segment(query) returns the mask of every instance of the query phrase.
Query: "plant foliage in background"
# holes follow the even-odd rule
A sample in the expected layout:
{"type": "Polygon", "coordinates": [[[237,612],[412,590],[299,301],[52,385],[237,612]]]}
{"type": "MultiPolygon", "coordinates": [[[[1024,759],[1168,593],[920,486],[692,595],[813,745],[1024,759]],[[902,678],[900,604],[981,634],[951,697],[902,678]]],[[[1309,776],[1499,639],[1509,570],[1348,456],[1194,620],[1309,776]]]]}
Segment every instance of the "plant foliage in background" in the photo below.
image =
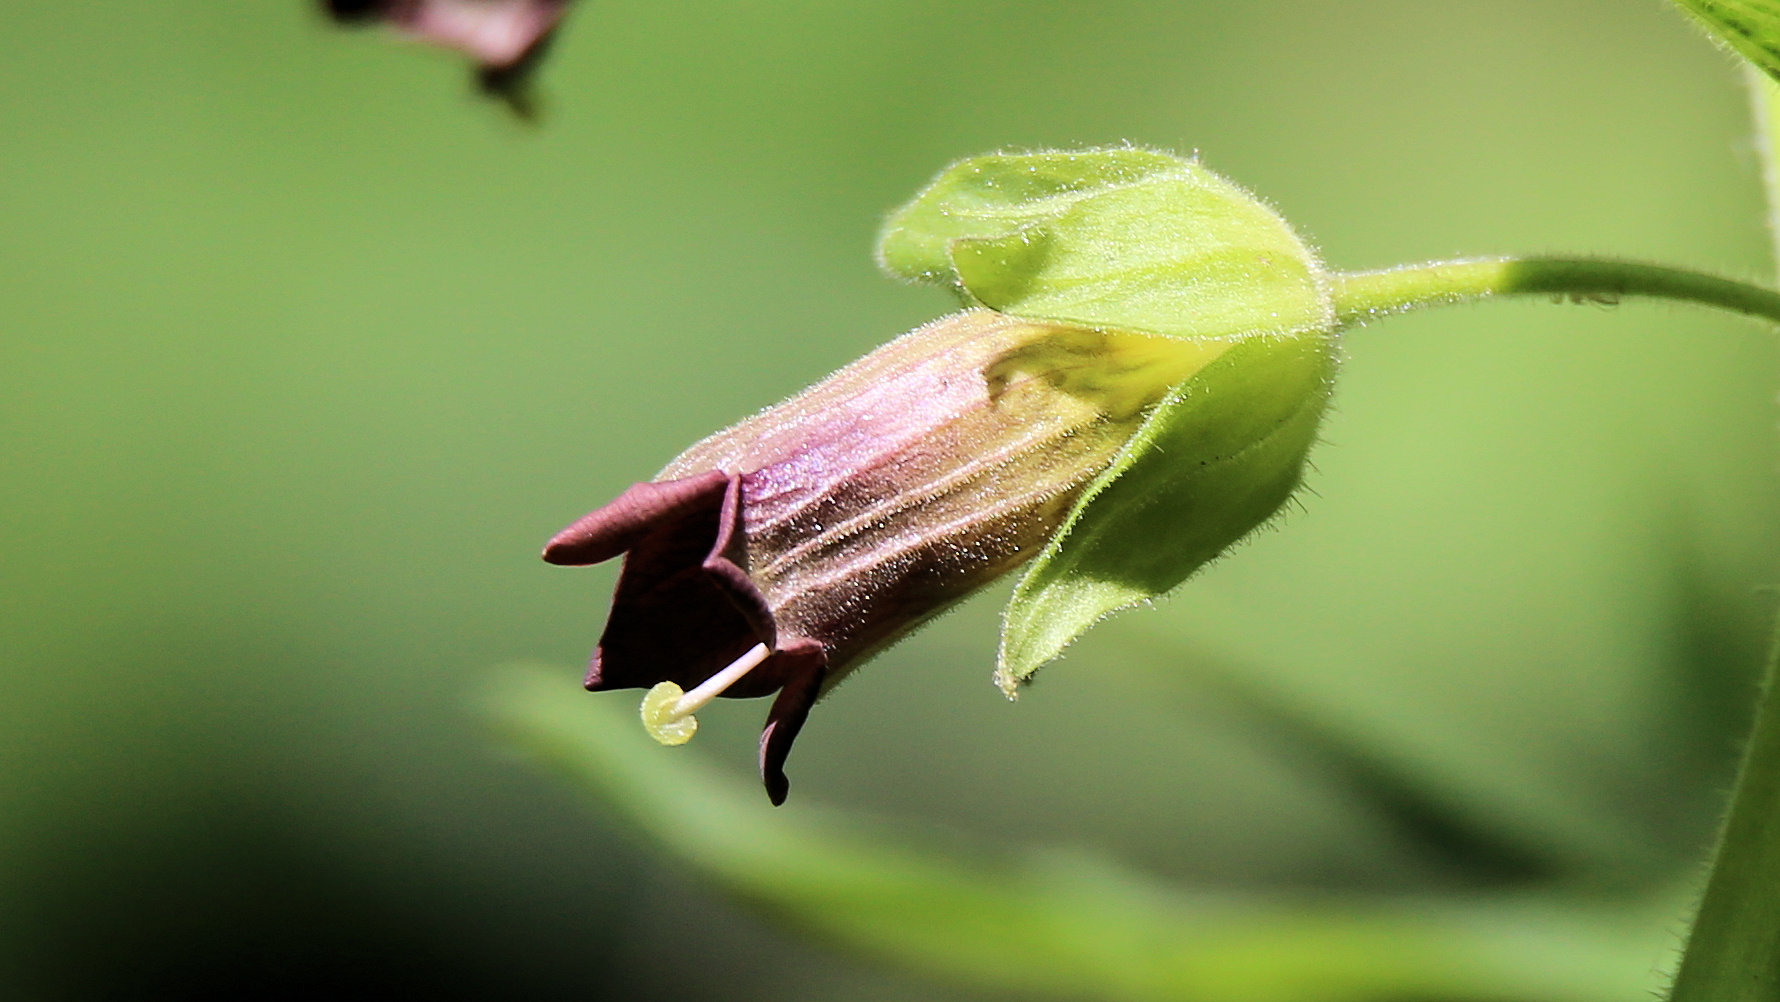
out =
{"type": "Polygon", "coordinates": [[[1270,895],[1181,892],[1094,855],[1047,853],[1029,845],[971,854],[908,846],[908,832],[818,810],[769,813],[732,784],[650,744],[626,713],[562,701],[558,671],[515,665],[500,678],[489,707],[512,740],[613,809],[702,878],[828,942],[970,987],[1048,998],[1094,998],[1138,1002],[1362,1002],[1369,999],[1542,1000],[1549,1002],[1617,1002],[1644,992],[1644,961],[1663,941],[1650,920],[1673,906],[1666,898],[1627,910],[1574,900],[1507,894],[1450,902],[1409,899],[1299,901],[1270,895]]]}
{"type": "Polygon", "coordinates": [[[1044,995],[1043,977],[1090,998],[1108,992],[1349,993],[1416,987],[1514,997],[1655,997],[1678,954],[1720,801],[1731,783],[1780,565],[1780,480],[1771,475],[1779,344],[1765,329],[1704,311],[1638,303],[1610,282],[1552,308],[1576,276],[1524,301],[1371,323],[1402,281],[1504,284],[1495,265],[1412,279],[1336,268],[1471,252],[1606,248],[1743,276],[1767,270],[1734,63],[1665,3],[572,3],[536,75],[544,117],[519,129],[501,103],[480,99],[470,54],[417,43],[391,22],[339,31],[310,1],[17,5],[0,40],[0,996],[961,1002],[1044,995]],[[536,544],[689,444],[957,306],[943,285],[899,287],[871,267],[883,213],[973,150],[1120,147],[1202,149],[1328,255],[1341,378],[1296,505],[1156,610],[1111,616],[1009,704],[988,681],[1013,575],[876,657],[810,717],[790,766],[797,791],[776,813],[751,774],[765,702],[718,704],[691,748],[661,750],[639,732],[632,696],[577,691],[616,565],[573,572],[538,567],[536,544]],[[505,741],[465,709],[493,663],[553,665],[498,688],[505,741]]]}
{"type": "MultiPolygon", "coordinates": [[[[879,261],[895,275],[952,288],[964,302],[1023,317],[1221,345],[1216,358],[1173,387],[1072,508],[1018,588],[1007,613],[998,681],[1010,693],[1088,627],[1111,612],[1164,594],[1275,513],[1296,489],[1332,384],[1336,326],[1424,306],[1512,293],[1555,293],[1579,302],[1597,297],[1660,296],[1736,310],[1780,324],[1780,294],[1678,269],[1589,258],[1532,258],[1440,263],[1366,274],[1332,275],[1272,211],[1196,162],[1130,148],[987,156],[956,164],[891,219],[880,242],[879,261]]],[[[1093,991],[1111,998],[1230,998],[1583,997],[1609,980],[1598,974],[1569,979],[1558,964],[1547,981],[1508,987],[1480,983],[1392,983],[1389,964],[1364,959],[1367,919],[1345,919],[1346,958],[1368,972],[1356,986],[1329,979],[1329,970],[1281,986],[1254,970],[1237,974],[1232,985],[1202,981],[1235,946],[1156,972],[1144,960],[1180,957],[1177,930],[1149,939],[1170,923],[1130,907],[1099,908],[1076,901],[1067,911],[1104,914],[1125,956],[1120,963],[1086,962],[1094,975],[1076,979],[1034,961],[1015,965],[1014,987],[1093,991]]],[[[1731,827],[1674,999],[1763,998],[1775,981],[1780,909],[1744,904],[1774,871],[1768,826],[1736,819],[1771,812],[1769,775],[1780,775],[1780,742],[1758,739],[1740,784],[1731,827]],[[1718,921],[1727,899],[1740,919],[1718,921]]],[[[994,904],[1003,891],[964,892],[966,900],[910,904],[939,888],[966,889],[971,880],[893,863],[881,851],[842,850],[847,915],[893,914],[896,928],[925,912],[977,916],[975,924],[1044,926],[1045,901],[994,904]],[[851,878],[888,892],[901,901],[894,909],[873,908],[851,878]]],[[[686,697],[678,686],[644,704],[651,729],[684,716],[764,659],[775,664],[771,628],[759,632],[762,655],[746,654],[686,697]]],[[[960,942],[952,932],[907,951],[883,946],[900,940],[875,928],[838,937],[946,973],[999,983],[940,947],[960,942]]],[[[782,753],[770,754],[784,699],[800,685],[793,734],[817,691],[815,683],[778,682],[786,687],[762,741],[762,763],[775,804],[783,798],[782,753]]],[[[682,847],[738,891],[783,902],[783,891],[694,842],[682,847]]],[[[646,790],[697,786],[636,777],[605,791],[630,807],[641,824],[662,826],[662,803],[646,790]]],[[[1763,24],[1706,4],[1697,11],[1741,49],[1763,59],[1763,24]]],[[[1433,968],[1443,973],[1506,968],[1471,956],[1481,939],[1448,946],[1433,968]]],[[[1079,934],[1053,924],[1039,957],[1084,957],[1079,934]]],[[[723,509],[741,531],[754,499],[733,480],[723,509]]],[[[636,772],[635,760],[604,745],[595,754],[617,773],[636,772]]],[[[791,909],[835,933],[832,914],[805,904],[791,909]]],[[[798,837],[764,829],[751,835],[758,847],[798,837]]],[[[957,377],[988,382],[992,365],[957,377]]],[[[885,599],[867,588],[855,609],[885,599]]],[[[669,471],[698,472],[683,456],[669,471]]]]}

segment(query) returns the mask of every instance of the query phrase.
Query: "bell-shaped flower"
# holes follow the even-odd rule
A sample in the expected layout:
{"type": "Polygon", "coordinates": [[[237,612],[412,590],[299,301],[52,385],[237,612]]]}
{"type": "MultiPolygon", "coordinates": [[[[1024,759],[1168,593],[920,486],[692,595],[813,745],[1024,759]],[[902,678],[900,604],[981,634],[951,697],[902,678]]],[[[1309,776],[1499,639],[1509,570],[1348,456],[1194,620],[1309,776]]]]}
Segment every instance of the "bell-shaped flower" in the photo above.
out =
{"type": "Polygon", "coordinates": [[[543,552],[551,563],[583,565],[625,555],[608,621],[585,680],[587,689],[652,688],[643,710],[646,724],[664,744],[685,741],[697,724],[690,714],[713,698],[776,695],[760,742],[760,767],[770,798],[780,804],[789,788],[782,766],[813,703],[862,662],[931,617],[1025,561],[1051,542],[1083,489],[1109,466],[1158,400],[1228,348],[1228,342],[1200,342],[1012,317],[980,308],[943,318],[893,341],[793,398],[692,446],[649,483],[640,483],[556,535],[543,552]]]}
{"type": "Polygon", "coordinates": [[[888,220],[878,259],[895,276],[950,287],[973,308],[902,337],[792,399],[692,447],[657,476],[564,530],[546,548],[548,561],[584,565],[628,553],[607,626],[587,677],[588,688],[652,687],[642,706],[645,725],[664,743],[684,742],[697,725],[691,714],[715,697],[777,694],[761,742],[760,767],[773,801],[783,801],[788,748],[815,701],[868,657],[982,585],[1030,560],[1005,614],[997,683],[1011,696],[1096,621],[1167,593],[1276,514],[1297,489],[1330,394],[1336,358],[1334,279],[1277,212],[1194,160],[1124,146],[1118,149],[997,154],[957,162],[888,220]]]}

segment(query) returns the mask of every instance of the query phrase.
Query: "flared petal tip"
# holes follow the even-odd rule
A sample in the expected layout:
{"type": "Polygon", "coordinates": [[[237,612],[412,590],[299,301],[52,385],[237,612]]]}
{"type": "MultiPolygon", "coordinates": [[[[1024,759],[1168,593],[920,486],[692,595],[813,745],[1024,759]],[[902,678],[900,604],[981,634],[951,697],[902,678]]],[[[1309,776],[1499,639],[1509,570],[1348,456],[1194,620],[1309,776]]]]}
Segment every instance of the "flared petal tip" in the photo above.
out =
{"type": "Polygon", "coordinates": [[[783,771],[763,776],[768,797],[774,807],[782,806],[788,798],[789,782],[783,771]]]}
{"type": "Polygon", "coordinates": [[[603,691],[608,688],[604,682],[602,660],[602,651],[596,648],[589,662],[583,683],[584,689],[591,692],[603,691]]]}
{"type": "Polygon", "coordinates": [[[718,470],[675,481],[634,484],[610,503],[582,517],[552,537],[543,549],[543,559],[553,564],[579,566],[595,564],[611,559],[631,549],[650,533],[668,531],[688,517],[696,518],[701,512],[715,513],[721,509],[732,478],[718,470]]]}
{"type": "Polygon", "coordinates": [[[558,534],[547,542],[541,553],[542,558],[545,562],[561,566],[580,566],[590,562],[579,558],[573,541],[570,537],[573,527],[558,534]]]}
{"type": "Polygon", "coordinates": [[[785,682],[774,702],[761,737],[759,761],[760,771],[769,799],[774,806],[781,806],[787,798],[790,784],[784,770],[784,765],[797,735],[820,694],[822,682],[827,674],[826,651],[820,643],[807,638],[792,638],[776,655],[781,661],[780,670],[784,673],[785,682]]]}
{"type": "Polygon", "coordinates": [[[598,563],[618,555],[633,541],[633,535],[615,532],[608,509],[603,508],[579,519],[553,536],[542,549],[542,558],[548,563],[564,566],[584,566],[598,563]]]}

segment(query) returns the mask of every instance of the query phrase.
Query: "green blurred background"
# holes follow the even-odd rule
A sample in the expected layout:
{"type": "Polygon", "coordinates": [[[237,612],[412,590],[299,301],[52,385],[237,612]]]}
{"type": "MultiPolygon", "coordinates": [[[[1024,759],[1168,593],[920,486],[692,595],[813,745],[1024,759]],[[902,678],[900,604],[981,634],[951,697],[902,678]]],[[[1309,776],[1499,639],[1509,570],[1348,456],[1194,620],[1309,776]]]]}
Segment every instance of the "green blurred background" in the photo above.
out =
{"type": "MultiPolygon", "coordinates": [[[[529,129],[471,95],[458,59],[330,27],[306,4],[162,2],[15,5],[0,43],[0,995],[10,998],[983,998],[814,941],[729,898],[496,737],[477,701],[499,661],[560,663],[563,700],[595,700],[576,685],[603,616],[613,570],[566,572],[537,561],[544,538],[702,437],[950,307],[943,295],[880,278],[869,255],[879,218],[952,158],[1003,147],[1137,143],[1190,152],[1269,199],[1340,268],[1485,252],[1602,251],[1760,277],[1772,271],[1737,68],[1658,0],[1286,2],[820,0],[579,5],[543,71],[544,122],[529,129]]],[[[1780,541],[1774,339],[1754,325],[1673,306],[1533,303],[1398,318],[1348,335],[1343,379],[1302,507],[1159,606],[1106,624],[1011,706],[989,685],[1000,593],[975,602],[886,654],[817,709],[791,761],[792,813],[822,804],[913,823],[969,843],[1093,851],[1184,888],[1427,899],[1550,887],[1606,903],[1673,899],[1650,939],[1650,983],[1672,961],[1765,643],[1780,541]]],[[[762,704],[708,710],[692,755],[749,784],[762,704]]]]}

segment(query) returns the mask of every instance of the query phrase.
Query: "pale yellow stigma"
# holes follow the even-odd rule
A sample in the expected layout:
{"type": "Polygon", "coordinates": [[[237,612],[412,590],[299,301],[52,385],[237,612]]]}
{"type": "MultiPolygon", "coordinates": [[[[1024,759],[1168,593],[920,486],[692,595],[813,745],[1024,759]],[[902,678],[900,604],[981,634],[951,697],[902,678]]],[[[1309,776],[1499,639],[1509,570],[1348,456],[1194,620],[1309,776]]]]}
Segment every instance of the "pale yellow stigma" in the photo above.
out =
{"type": "Polygon", "coordinates": [[[743,655],[689,692],[685,692],[675,683],[666,680],[651,688],[642,701],[640,712],[644,728],[658,743],[670,746],[684,744],[697,733],[698,723],[693,714],[699,710],[765,660],[771,653],[766,644],[757,644],[743,655]]]}

